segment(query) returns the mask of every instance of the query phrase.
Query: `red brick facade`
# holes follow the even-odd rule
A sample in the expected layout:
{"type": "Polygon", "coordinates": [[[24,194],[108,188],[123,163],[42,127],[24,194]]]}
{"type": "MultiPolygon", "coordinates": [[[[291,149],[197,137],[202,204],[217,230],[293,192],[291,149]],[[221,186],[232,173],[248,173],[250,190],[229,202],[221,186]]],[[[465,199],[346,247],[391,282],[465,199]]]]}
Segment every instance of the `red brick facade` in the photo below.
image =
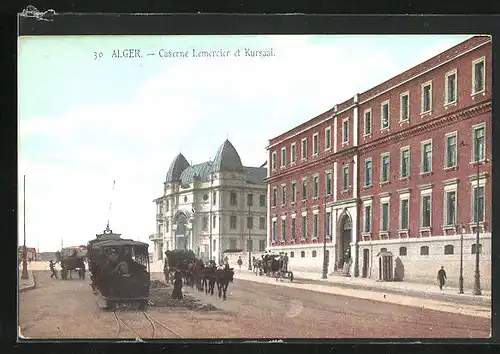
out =
{"type": "MultiPolygon", "coordinates": [[[[484,222],[480,223],[481,232],[487,232],[491,218],[491,136],[492,60],[490,37],[474,37],[435,57],[347,101],[285,133],[269,141],[269,246],[322,243],[325,232],[325,210],[330,213],[329,228],[335,244],[335,235],[339,230],[339,214],[348,212],[353,221],[353,242],[429,237],[456,234],[456,225],[466,224],[467,232],[475,232],[472,207],[472,192],[477,171],[473,155],[474,142],[484,135],[485,154],[480,153],[480,186],[484,185],[484,222]],[[382,201],[389,202],[387,232],[382,232],[382,201]],[[408,198],[408,225],[402,222],[401,199],[408,198]],[[365,230],[364,206],[372,204],[370,227],[365,230]],[[389,166],[385,174],[387,181],[382,178],[382,158],[388,153],[389,166]],[[367,186],[365,162],[371,158],[371,183],[367,186]],[[307,223],[306,239],[302,240],[302,214],[306,215],[307,223]],[[408,157],[407,176],[401,176],[402,159],[408,157]],[[330,171],[332,179],[330,195],[325,196],[327,182],[326,177],[330,171]],[[445,192],[455,191],[455,202],[445,202],[445,192]],[[282,219],[286,220],[285,242],[281,242],[282,219]],[[307,155],[302,159],[302,139],[307,139],[307,155]],[[302,179],[307,179],[307,197],[302,196],[302,179]],[[292,202],[292,184],[296,181],[296,201],[292,202]],[[296,240],[292,240],[292,219],[294,215],[296,240]],[[314,176],[319,176],[318,191],[315,196],[314,176]],[[282,203],[282,185],[286,186],[286,201],[282,203]],[[364,116],[371,111],[371,125],[367,124],[364,116]],[[292,161],[292,143],[296,146],[296,158],[292,161]],[[355,213],[345,208],[353,203],[356,207],[355,213]],[[315,213],[318,220],[317,232],[314,236],[315,213]],[[276,234],[273,240],[273,221],[276,221],[276,234]],[[277,192],[276,206],[273,202],[274,188],[277,192]],[[343,171],[347,165],[349,172],[345,179],[343,171]],[[282,157],[282,148],[286,149],[284,163],[282,157]],[[430,220],[423,220],[424,215],[430,215],[430,220]],[[331,135],[331,143],[325,141],[331,135]]],[[[354,247],[356,262],[360,256],[354,247]]]]}

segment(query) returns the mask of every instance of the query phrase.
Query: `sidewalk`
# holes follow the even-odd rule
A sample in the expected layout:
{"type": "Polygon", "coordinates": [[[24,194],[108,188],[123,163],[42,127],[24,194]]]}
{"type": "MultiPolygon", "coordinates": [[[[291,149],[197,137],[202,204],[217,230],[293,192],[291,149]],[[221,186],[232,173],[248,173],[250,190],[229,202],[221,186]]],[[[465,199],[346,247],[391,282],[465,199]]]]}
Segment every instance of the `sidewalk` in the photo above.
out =
{"type": "MultiPolygon", "coordinates": [[[[294,272],[294,279],[292,284],[299,285],[305,289],[318,286],[332,289],[324,291],[349,296],[367,298],[374,300],[387,299],[389,294],[419,299],[421,303],[424,301],[437,301],[443,304],[474,306],[483,310],[486,309],[491,312],[491,292],[483,291],[483,296],[478,296],[472,295],[471,290],[464,290],[464,294],[458,294],[457,289],[450,288],[446,288],[442,291],[435,285],[401,282],[379,282],[369,279],[337,276],[329,274],[328,279],[321,279],[322,274],[301,272],[294,272]]],[[[244,280],[282,285],[290,283],[289,280],[277,281],[266,276],[258,276],[254,273],[246,269],[239,270],[235,269],[235,277],[244,280]]]]}
{"type": "Polygon", "coordinates": [[[20,267],[19,270],[19,292],[22,292],[34,289],[36,286],[36,282],[34,272],[28,270],[28,279],[23,279],[21,278],[22,274],[22,267],[20,267]]]}

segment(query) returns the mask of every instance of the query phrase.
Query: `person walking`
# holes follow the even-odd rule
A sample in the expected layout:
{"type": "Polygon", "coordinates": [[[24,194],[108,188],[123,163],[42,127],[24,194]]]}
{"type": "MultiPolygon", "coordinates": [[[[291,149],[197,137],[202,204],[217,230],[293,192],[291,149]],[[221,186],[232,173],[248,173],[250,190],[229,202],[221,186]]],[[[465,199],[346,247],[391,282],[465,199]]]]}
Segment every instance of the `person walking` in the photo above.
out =
{"type": "Polygon", "coordinates": [[[237,263],[239,267],[240,273],[241,271],[241,267],[243,262],[241,258],[241,257],[240,255],[237,261],[237,263]]]}
{"type": "Polygon", "coordinates": [[[440,290],[443,290],[443,286],[445,285],[445,280],[447,279],[445,269],[444,271],[444,266],[441,266],[441,269],[438,271],[437,278],[439,282],[439,286],[440,290]]]}
{"type": "Polygon", "coordinates": [[[52,259],[51,261],[50,259],[49,266],[52,273],[50,277],[51,279],[52,277],[53,279],[54,275],[57,280],[58,278],[57,274],[55,270],[55,265],[52,259]]]}

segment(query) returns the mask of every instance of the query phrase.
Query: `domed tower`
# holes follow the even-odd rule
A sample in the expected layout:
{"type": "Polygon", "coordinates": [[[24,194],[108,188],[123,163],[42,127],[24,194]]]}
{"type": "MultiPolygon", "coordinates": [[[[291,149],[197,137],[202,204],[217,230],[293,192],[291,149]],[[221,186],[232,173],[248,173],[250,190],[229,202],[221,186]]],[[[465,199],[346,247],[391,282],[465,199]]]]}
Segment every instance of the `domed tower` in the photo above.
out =
{"type": "Polygon", "coordinates": [[[230,141],[226,140],[220,147],[218,150],[212,165],[212,172],[232,171],[237,172],[243,172],[243,166],[240,157],[238,153],[230,141]]]}
{"type": "Polygon", "coordinates": [[[186,159],[182,154],[183,153],[179,153],[175,158],[171,164],[167,173],[165,183],[169,183],[178,182],[181,180],[181,175],[184,170],[190,166],[190,165],[186,159]]]}

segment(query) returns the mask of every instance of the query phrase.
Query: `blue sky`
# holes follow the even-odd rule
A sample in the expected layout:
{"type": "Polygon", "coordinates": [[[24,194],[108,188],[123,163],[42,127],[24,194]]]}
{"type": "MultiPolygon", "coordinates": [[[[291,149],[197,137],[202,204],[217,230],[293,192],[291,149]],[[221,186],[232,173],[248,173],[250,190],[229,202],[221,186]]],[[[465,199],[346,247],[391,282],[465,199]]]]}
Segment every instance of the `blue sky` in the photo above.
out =
{"type": "Polygon", "coordinates": [[[43,251],[57,250],[63,238],[65,246],[83,244],[106,227],[112,183],[116,180],[110,226],[125,237],[146,241],[155,228],[155,207],[151,200],[161,195],[165,176],[171,161],[181,151],[190,162],[199,163],[212,158],[227,136],[237,149],[244,165],[259,166],[266,160],[265,147],[269,139],[323,112],[357,93],[366,90],[470,37],[463,36],[324,36],[136,36],[20,37],[19,42],[19,157],[20,239],[22,243],[23,174],[26,174],[26,218],[27,244],[43,251]],[[145,56],[146,52],[157,53],[161,50],[262,49],[274,48],[275,56],[268,58],[178,58],[162,59],[157,56],[145,56]],[[117,59],[111,57],[113,49],[138,48],[145,57],[139,59],[117,59]],[[94,60],[94,52],[103,52],[103,59],[94,60]]]}

